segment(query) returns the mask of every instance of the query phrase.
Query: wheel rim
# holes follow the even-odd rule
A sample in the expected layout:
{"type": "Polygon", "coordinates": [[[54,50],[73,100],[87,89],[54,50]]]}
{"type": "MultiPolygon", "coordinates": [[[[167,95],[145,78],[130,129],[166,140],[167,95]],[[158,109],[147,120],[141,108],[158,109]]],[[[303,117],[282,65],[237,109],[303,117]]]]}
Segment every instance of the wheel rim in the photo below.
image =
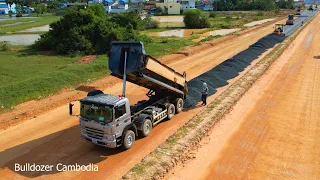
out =
{"type": "Polygon", "coordinates": [[[127,142],[128,146],[131,146],[133,142],[133,138],[130,134],[127,138],[127,142]]]}
{"type": "Polygon", "coordinates": [[[179,101],[178,106],[179,109],[182,108],[182,101],[179,101]]]}
{"type": "Polygon", "coordinates": [[[150,127],[149,123],[146,123],[144,129],[145,129],[145,133],[149,133],[150,131],[150,127]]]}
{"type": "Polygon", "coordinates": [[[169,112],[171,113],[169,114],[174,114],[174,107],[171,107],[169,112]]]}

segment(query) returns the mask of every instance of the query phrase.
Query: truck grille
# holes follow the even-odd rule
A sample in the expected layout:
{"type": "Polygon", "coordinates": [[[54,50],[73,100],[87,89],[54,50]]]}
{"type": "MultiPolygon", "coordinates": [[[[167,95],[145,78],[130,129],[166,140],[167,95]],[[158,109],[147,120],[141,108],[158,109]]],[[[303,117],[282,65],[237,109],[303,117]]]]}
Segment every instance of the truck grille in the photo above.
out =
{"type": "Polygon", "coordinates": [[[88,136],[92,138],[99,139],[101,139],[99,140],[103,139],[104,134],[103,130],[96,129],[89,127],[85,126],[85,130],[86,130],[88,136]]]}

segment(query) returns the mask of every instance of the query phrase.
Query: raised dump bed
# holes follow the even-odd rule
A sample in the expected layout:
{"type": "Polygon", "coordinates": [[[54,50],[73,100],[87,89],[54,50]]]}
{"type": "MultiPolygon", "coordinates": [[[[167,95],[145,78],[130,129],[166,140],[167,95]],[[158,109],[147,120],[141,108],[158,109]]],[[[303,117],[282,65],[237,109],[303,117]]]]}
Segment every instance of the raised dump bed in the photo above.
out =
{"type": "Polygon", "coordinates": [[[187,91],[187,87],[186,74],[181,74],[172,69],[151,56],[146,55],[144,48],[143,42],[113,42],[110,54],[109,61],[109,67],[111,71],[113,76],[123,79],[124,73],[124,66],[126,63],[126,80],[137,85],[141,86],[154,91],[157,95],[166,96],[174,96],[178,97],[185,98],[187,91]]]}

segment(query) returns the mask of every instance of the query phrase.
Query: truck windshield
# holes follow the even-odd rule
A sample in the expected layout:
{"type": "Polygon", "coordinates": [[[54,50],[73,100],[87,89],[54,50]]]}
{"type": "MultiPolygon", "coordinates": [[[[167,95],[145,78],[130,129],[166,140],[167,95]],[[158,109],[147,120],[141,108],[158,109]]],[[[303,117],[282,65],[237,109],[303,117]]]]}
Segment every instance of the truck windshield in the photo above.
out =
{"type": "Polygon", "coordinates": [[[104,122],[109,123],[107,122],[112,122],[113,113],[113,108],[106,106],[99,105],[93,104],[87,104],[81,103],[80,112],[81,117],[92,120],[104,122]]]}

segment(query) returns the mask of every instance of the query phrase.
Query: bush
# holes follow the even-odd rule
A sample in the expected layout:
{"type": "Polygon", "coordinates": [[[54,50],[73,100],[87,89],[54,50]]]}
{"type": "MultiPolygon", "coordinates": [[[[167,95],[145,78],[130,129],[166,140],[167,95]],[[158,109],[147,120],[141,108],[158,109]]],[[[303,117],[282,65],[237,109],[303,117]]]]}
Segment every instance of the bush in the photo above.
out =
{"type": "Polygon", "coordinates": [[[211,12],[209,16],[211,18],[215,18],[217,14],[215,13],[217,12],[211,12]]]}
{"type": "Polygon", "coordinates": [[[103,6],[101,5],[92,5],[87,10],[69,11],[58,21],[51,24],[51,30],[41,36],[41,38],[33,45],[30,47],[36,50],[51,50],[55,51],[59,54],[64,54],[69,55],[81,53],[86,54],[102,54],[109,50],[110,48],[111,41],[121,41],[134,40],[138,39],[138,32],[134,30],[133,24],[138,29],[138,24],[134,18],[118,16],[116,16],[121,18],[115,18],[117,23],[110,21],[104,11],[101,7],[93,7],[96,6],[103,6]],[[117,21],[122,18],[128,20],[126,23],[117,21]]]}
{"type": "Polygon", "coordinates": [[[205,28],[210,26],[210,24],[207,16],[200,11],[198,10],[188,10],[184,12],[184,21],[186,28],[205,28]]]}
{"type": "Polygon", "coordinates": [[[263,12],[259,12],[258,11],[257,16],[264,16],[264,13],[263,12]]]}
{"type": "Polygon", "coordinates": [[[143,20],[142,20],[137,12],[131,11],[129,12],[117,14],[112,15],[111,20],[113,22],[121,26],[121,27],[125,27],[126,25],[131,24],[135,30],[143,30],[144,28],[144,24],[143,20]]]}
{"type": "Polygon", "coordinates": [[[147,43],[152,43],[153,41],[154,40],[150,37],[144,34],[142,34],[139,36],[139,40],[146,44],[147,43]]]}
{"type": "Polygon", "coordinates": [[[5,51],[9,50],[9,43],[6,41],[0,41],[0,51],[5,51]]]}
{"type": "Polygon", "coordinates": [[[143,20],[144,24],[144,29],[154,29],[159,27],[159,22],[155,20],[152,19],[150,15],[147,15],[145,19],[143,20]]]}
{"type": "Polygon", "coordinates": [[[230,16],[226,16],[226,21],[231,21],[232,19],[232,17],[230,16]]]}
{"type": "Polygon", "coordinates": [[[162,15],[164,13],[162,9],[159,7],[155,7],[156,9],[156,15],[162,15]]]}
{"type": "Polygon", "coordinates": [[[22,13],[18,13],[17,12],[16,17],[22,17],[22,13]]]}

